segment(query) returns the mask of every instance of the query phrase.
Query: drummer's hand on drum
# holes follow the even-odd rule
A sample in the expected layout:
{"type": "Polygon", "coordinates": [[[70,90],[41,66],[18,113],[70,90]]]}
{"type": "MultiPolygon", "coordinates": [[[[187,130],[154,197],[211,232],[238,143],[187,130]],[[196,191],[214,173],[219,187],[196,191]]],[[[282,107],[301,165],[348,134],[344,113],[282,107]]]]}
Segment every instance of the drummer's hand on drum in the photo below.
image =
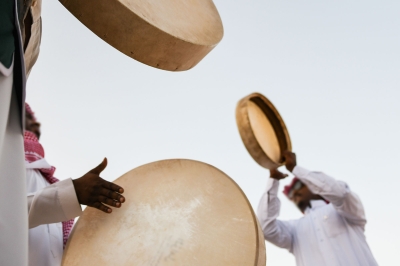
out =
{"type": "Polygon", "coordinates": [[[289,175],[285,174],[284,174],[277,169],[271,169],[270,172],[270,177],[274,179],[279,180],[286,178],[289,175]]]}
{"type": "Polygon", "coordinates": [[[283,151],[284,162],[287,169],[287,171],[288,169],[291,173],[297,164],[296,158],[296,154],[290,151],[285,151],[284,153],[283,151]]]}
{"type": "Polygon", "coordinates": [[[73,180],[73,182],[78,200],[80,204],[85,205],[96,208],[106,213],[111,213],[112,209],[105,205],[107,205],[119,208],[124,201],[125,203],[125,198],[121,195],[124,190],[119,186],[115,184],[102,179],[99,175],[106,168],[108,159],[104,158],[103,162],[99,165],[84,175],[80,178],[73,180]]]}

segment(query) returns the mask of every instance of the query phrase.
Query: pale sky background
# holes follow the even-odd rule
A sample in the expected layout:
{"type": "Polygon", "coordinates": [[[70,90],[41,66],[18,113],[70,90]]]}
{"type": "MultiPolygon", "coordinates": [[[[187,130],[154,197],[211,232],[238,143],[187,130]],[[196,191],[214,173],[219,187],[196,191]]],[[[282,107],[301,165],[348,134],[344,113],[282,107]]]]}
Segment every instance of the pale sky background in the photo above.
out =
{"type": "MultiPolygon", "coordinates": [[[[253,92],[261,92],[273,102],[286,122],[298,160],[298,164],[311,170],[320,170],[348,183],[351,188],[358,193],[364,204],[368,221],[366,229],[367,240],[379,265],[400,265],[400,231],[399,182],[400,114],[400,0],[326,1],[215,0],[226,30],[223,40],[209,55],[192,70],[176,73],[155,69],[137,62],[114,49],[91,32],[69,13],[57,0],[43,0],[43,36],[40,56],[28,82],[27,100],[42,123],[42,141],[49,161],[57,167],[56,176],[62,179],[70,177],[77,178],[101,162],[104,156],[108,157],[109,165],[103,175],[108,180],[113,180],[137,166],[162,159],[179,158],[195,159],[214,165],[232,177],[241,187],[255,209],[267,182],[269,172],[256,164],[246,151],[238,133],[235,120],[235,108],[238,100],[253,92]]],[[[294,257],[288,252],[267,244],[267,266],[295,266],[294,257]]],[[[282,206],[280,219],[294,219],[301,217],[301,213],[281,195],[282,206]]]]}

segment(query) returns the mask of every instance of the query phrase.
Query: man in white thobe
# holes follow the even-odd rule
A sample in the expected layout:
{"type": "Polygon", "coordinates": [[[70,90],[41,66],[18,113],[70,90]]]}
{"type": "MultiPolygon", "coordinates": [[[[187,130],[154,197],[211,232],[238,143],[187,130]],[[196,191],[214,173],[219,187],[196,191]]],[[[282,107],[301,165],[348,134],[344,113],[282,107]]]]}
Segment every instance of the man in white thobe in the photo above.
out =
{"type": "Polygon", "coordinates": [[[29,105],[26,103],[26,120],[24,138],[26,177],[29,207],[29,266],[54,266],[61,265],[63,251],[73,225],[74,220],[66,220],[70,217],[75,217],[81,215],[81,208],[79,203],[71,180],[60,181],[54,177],[55,168],[46,161],[44,149],[39,142],[40,132],[40,123],[38,123],[34,114],[29,105]],[[44,224],[38,225],[37,219],[37,214],[49,216],[65,216],[57,223],[44,224]],[[62,189],[58,189],[57,198],[54,197],[55,195],[44,189],[54,183],[58,186],[62,185],[62,189]],[[53,207],[52,209],[42,210],[43,206],[53,207]]]}
{"type": "Polygon", "coordinates": [[[294,153],[285,152],[284,156],[286,164],[286,168],[296,176],[291,185],[286,187],[284,192],[296,205],[305,216],[297,220],[287,221],[278,220],[280,208],[280,202],[277,196],[279,185],[279,180],[288,176],[275,169],[271,170],[271,176],[267,190],[261,198],[258,209],[258,217],[266,240],[279,247],[286,249],[294,255],[298,266],[374,266],[378,265],[371,252],[364,235],[366,220],[363,206],[359,198],[344,182],[336,180],[322,172],[312,172],[296,165],[296,157],[294,153]]]}
{"type": "Polygon", "coordinates": [[[121,187],[100,178],[100,174],[108,164],[106,159],[99,165],[78,179],[68,179],[44,188],[27,197],[26,184],[26,176],[24,162],[24,145],[23,141],[26,73],[29,73],[37,58],[40,43],[41,27],[40,11],[41,5],[41,0],[0,0],[0,7],[0,266],[21,266],[28,265],[28,226],[32,228],[42,224],[48,224],[68,220],[76,216],[76,210],[66,207],[56,208],[62,206],[75,203],[67,195],[71,195],[71,191],[75,190],[75,196],[80,204],[91,206],[109,214],[113,210],[107,206],[119,207],[126,199],[119,194],[124,192],[121,187]]]}
{"type": "Polygon", "coordinates": [[[24,159],[23,138],[23,104],[25,96],[25,68],[23,56],[23,49],[21,35],[18,18],[24,16],[23,6],[23,1],[9,0],[1,0],[0,3],[0,265],[4,266],[27,265],[28,243],[28,225],[24,159]]]}

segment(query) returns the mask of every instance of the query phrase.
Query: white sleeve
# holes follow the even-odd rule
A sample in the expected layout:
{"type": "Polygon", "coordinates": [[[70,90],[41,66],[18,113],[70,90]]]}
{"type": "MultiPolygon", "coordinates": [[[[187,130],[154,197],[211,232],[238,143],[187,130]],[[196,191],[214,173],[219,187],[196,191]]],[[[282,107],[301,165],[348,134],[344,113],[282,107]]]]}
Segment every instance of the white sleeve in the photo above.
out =
{"type": "Polygon", "coordinates": [[[279,187],[279,181],[271,178],[270,177],[269,184],[265,193],[263,194],[258,207],[257,215],[259,219],[261,227],[263,231],[265,239],[279,247],[287,249],[290,251],[292,250],[293,234],[293,229],[294,227],[292,223],[288,221],[283,221],[277,220],[280,210],[280,202],[277,196],[277,194],[279,187]]]}
{"type": "Polygon", "coordinates": [[[321,172],[312,172],[298,166],[293,169],[293,174],[299,178],[311,191],[313,193],[319,195],[331,203],[341,216],[345,218],[349,222],[353,224],[358,225],[364,228],[366,221],[364,209],[360,199],[355,193],[351,191],[347,184],[343,181],[339,181],[321,172]]]}
{"type": "Polygon", "coordinates": [[[67,179],[48,186],[43,189],[33,193],[28,194],[27,198],[28,204],[28,210],[29,228],[33,228],[42,224],[47,224],[60,222],[69,220],[78,216],[82,213],[81,207],[78,201],[72,181],[72,179],[67,179]]]}

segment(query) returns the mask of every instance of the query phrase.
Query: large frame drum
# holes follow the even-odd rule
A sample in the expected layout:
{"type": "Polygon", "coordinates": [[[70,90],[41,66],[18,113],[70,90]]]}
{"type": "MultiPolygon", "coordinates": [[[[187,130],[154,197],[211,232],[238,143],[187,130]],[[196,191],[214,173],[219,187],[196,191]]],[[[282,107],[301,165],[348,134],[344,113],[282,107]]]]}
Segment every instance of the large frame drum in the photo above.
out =
{"type": "Polygon", "coordinates": [[[180,265],[184,266],[225,265],[234,266],[264,266],[266,262],[264,237],[251,206],[243,192],[234,181],[221,171],[210,165],[196,161],[176,159],[155,162],[133,169],[114,182],[124,188],[126,201],[120,209],[114,209],[110,215],[92,208],[86,208],[74,228],[64,253],[63,265],[124,265],[147,266],[157,265],[164,266],[180,265]]]}
{"type": "Polygon", "coordinates": [[[193,67],[209,53],[221,40],[223,36],[223,28],[220,16],[212,0],[59,0],[74,16],[99,37],[109,44],[123,53],[145,64],[165,70],[176,71],[188,70],[193,67]]]}

